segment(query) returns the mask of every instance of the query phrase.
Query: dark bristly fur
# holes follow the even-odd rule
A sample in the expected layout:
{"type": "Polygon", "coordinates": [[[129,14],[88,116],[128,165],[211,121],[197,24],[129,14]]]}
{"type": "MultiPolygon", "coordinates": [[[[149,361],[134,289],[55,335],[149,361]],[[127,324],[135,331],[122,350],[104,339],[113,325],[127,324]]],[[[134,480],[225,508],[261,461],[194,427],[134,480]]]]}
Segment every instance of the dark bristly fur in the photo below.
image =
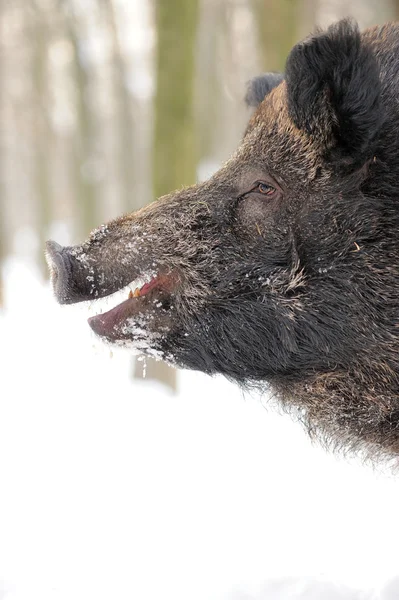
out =
{"type": "Polygon", "coordinates": [[[61,303],[75,302],[108,295],[149,271],[158,274],[159,287],[90,322],[95,331],[109,340],[139,347],[145,352],[157,352],[170,362],[211,374],[219,372],[245,386],[270,387],[284,406],[305,421],[311,434],[337,448],[363,451],[374,457],[399,455],[399,138],[399,24],[390,24],[360,33],[354,23],[344,20],[296,45],[288,58],[285,79],[280,74],[266,74],[250,83],[246,101],[255,108],[244,137],[234,156],[208,181],[167,195],[145,209],[114,221],[94,232],[82,246],[63,248],[50,242],[48,250],[55,292],[61,303]]]}
{"type": "Polygon", "coordinates": [[[383,116],[380,104],[381,89],[378,64],[372,49],[363,43],[357,25],[349,20],[344,20],[311,38],[297,45],[292,51],[287,61],[286,70],[287,89],[289,112],[297,127],[320,139],[327,152],[331,152],[335,163],[349,163],[350,168],[355,168],[364,164],[365,160],[373,155],[375,144],[380,132],[383,116]]]}
{"type": "Polygon", "coordinates": [[[283,81],[285,75],[278,73],[266,73],[251,79],[248,85],[245,101],[248,106],[256,108],[272,90],[283,81]]]}

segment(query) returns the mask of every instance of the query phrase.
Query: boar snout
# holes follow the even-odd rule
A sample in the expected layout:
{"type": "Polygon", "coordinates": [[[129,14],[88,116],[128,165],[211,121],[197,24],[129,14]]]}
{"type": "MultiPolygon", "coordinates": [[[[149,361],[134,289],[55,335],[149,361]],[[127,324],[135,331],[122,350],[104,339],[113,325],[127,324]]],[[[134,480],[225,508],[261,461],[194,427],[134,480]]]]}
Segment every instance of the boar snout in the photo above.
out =
{"type": "Polygon", "coordinates": [[[70,257],[64,247],[53,241],[48,241],[46,244],[46,258],[50,272],[53,289],[58,302],[62,304],[77,302],[76,295],[71,293],[70,285],[71,273],[72,270],[70,257]]]}
{"type": "Polygon", "coordinates": [[[46,242],[46,257],[50,272],[51,281],[54,293],[57,300],[60,304],[70,304],[90,300],[99,297],[100,294],[97,282],[101,276],[94,267],[85,253],[80,246],[68,247],[64,247],[53,241],[46,242]]]}

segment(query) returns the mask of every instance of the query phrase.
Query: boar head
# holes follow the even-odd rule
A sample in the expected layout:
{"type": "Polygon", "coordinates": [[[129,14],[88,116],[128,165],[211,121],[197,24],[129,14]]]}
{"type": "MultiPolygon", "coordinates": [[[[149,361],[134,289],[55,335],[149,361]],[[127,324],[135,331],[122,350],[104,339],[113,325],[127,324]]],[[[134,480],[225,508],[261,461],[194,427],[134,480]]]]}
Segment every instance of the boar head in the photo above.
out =
{"type": "Polygon", "coordinates": [[[397,103],[390,106],[393,83],[382,78],[383,49],[399,37],[399,29],[391,26],[383,37],[376,28],[361,35],[353,22],[343,21],[295,46],[288,59],[285,76],[263,75],[252,82],[246,100],[256,109],[235,155],[206,182],[171,193],[139,211],[99,227],[81,246],[63,247],[48,241],[47,252],[55,294],[60,303],[72,303],[104,297],[126,287],[126,299],[108,312],[89,318],[90,327],[105,340],[163,358],[168,362],[209,373],[221,373],[242,384],[270,384],[286,406],[293,407],[310,426],[338,444],[355,446],[362,441],[368,448],[399,452],[398,351],[392,346],[398,342],[398,293],[399,289],[398,210],[392,199],[399,189],[391,172],[399,163],[392,164],[393,146],[392,124],[398,120],[397,103]]]}

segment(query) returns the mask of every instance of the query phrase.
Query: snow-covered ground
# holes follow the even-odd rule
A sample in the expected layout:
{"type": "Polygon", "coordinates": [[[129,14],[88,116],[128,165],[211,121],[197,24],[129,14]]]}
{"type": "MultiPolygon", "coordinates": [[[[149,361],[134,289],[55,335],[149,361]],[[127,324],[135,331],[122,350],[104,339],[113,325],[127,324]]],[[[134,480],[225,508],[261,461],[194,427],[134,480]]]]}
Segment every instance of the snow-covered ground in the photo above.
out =
{"type": "Polygon", "coordinates": [[[185,372],[179,373],[179,394],[174,397],[152,383],[131,381],[129,356],[100,346],[89,331],[84,307],[57,307],[48,286],[41,284],[33,267],[12,259],[5,265],[7,310],[0,318],[0,596],[10,600],[189,600],[308,599],[399,598],[399,584],[392,580],[399,573],[398,524],[399,483],[394,477],[376,473],[355,463],[337,459],[311,444],[297,423],[267,408],[267,399],[246,396],[222,379],[185,372]]]}

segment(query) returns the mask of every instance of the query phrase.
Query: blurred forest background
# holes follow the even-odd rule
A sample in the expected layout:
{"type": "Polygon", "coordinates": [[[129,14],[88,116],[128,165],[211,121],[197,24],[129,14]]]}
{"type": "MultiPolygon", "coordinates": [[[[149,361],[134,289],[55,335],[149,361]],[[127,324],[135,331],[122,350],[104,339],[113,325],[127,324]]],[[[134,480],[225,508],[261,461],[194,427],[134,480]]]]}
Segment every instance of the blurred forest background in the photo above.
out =
{"type": "MultiPolygon", "coordinates": [[[[63,244],[76,243],[85,239],[92,228],[117,215],[134,210],[171,190],[207,177],[228,157],[239,141],[249,115],[243,101],[247,80],[263,71],[283,70],[287,53],[293,44],[319,25],[324,26],[341,17],[351,15],[357,19],[361,27],[399,18],[399,0],[0,0],[0,263],[12,255],[31,262],[45,280],[47,276],[43,251],[44,240],[52,238],[63,244]]],[[[174,385],[174,373],[157,363],[149,366],[147,373],[174,385]]],[[[4,281],[0,281],[0,305],[4,305],[2,290],[4,281]]]]}

